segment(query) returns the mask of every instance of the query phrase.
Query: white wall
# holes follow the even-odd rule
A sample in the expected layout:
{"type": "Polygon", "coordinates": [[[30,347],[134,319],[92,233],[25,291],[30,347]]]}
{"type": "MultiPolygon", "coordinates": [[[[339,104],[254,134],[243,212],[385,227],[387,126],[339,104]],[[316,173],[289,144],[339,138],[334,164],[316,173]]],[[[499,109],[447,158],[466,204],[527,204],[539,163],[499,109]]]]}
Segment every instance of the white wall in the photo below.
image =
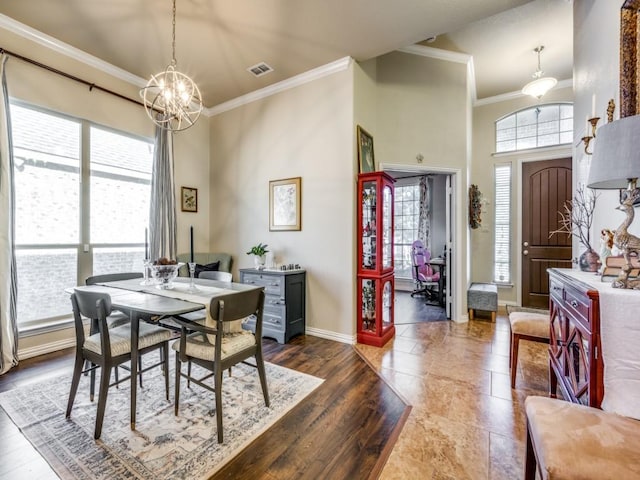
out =
{"type": "MultiPolygon", "coordinates": [[[[593,94],[596,98],[596,114],[601,118],[599,125],[603,125],[608,100],[614,98],[616,105],[614,120],[619,118],[620,26],[620,9],[622,1],[605,2],[596,0],[585,0],[574,3],[574,77],[576,118],[583,119],[591,115],[593,94]]],[[[597,190],[598,196],[593,225],[592,238],[599,238],[598,232],[603,228],[616,229],[626,217],[623,213],[614,208],[619,204],[618,190],[597,190]]],[[[574,161],[574,170],[580,173],[573,178],[577,182],[586,183],[590,166],[591,157],[584,155],[580,145],[576,150],[574,161]]],[[[636,235],[640,234],[640,222],[636,221],[629,230],[636,235]]],[[[575,130],[576,143],[585,131],[583,127],[575,130]]]]}
{"type": "Polygon", "coordinates": [[[307,329],[321,335],[334,336],[350,341],[355,333],[354,300],[355,273],[354,268],[355,189],[354,132],[354,69],[352,65],[346,70],[229,111],[211,118],[210,143],[211,154],[210,197],[211,219],[211,250],[229,252],[234,258],[234,274],[237,279],[237,268],[253,266],[252,259],[244,253],[259,242],[266,243],[279,263],[298,263],[307,270],[307,329]],[[302,177],[302,230],[291,232],[269,232],[269,181],[291,177],[302,177]]]}

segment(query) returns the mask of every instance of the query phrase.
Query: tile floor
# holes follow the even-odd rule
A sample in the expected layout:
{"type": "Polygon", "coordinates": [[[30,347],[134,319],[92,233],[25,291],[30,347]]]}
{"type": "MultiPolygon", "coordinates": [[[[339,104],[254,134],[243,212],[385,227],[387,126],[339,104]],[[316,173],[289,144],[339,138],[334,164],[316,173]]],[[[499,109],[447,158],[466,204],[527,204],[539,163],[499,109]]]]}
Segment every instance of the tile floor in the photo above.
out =
{"type": "Polygon", "coordinates": [[[510,389],[509,366],[509,349],[510,331],[506,312],[502,308],[494,324],[489,317],[461,324],[448,321],[398,325],[395,338],[382,348],[359,345],[355,346],[373,366],[412,406],[412,410],[380,478],[384,480],[407,479],[489,479],[493,480],[522,478],[526,431],[523,405],[527,395],[547,395],[548,383],[547,344],[521,341],[515,390],[510,389]]]}

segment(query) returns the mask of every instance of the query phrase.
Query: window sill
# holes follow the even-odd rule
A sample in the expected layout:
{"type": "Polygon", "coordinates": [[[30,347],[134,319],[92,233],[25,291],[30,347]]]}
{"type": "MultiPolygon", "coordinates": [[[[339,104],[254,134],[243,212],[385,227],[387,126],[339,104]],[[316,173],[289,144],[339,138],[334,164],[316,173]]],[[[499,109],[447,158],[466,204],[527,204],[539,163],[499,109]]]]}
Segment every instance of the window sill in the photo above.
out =
{"type": "Polygon", "coordinates": [[[512,283],[508,283],[492,282],[499,288],[513,288],[514,286],[514,284],[512,283]]]}
{"type": "Polygon", "coordinates": [[[27,326],[19,329],[19,338],[24,338],[49,333],[55,331],[71,328],[73,328],[73,317],[65,317],[63,318],[37,324],[38,325],[27,326]]]}

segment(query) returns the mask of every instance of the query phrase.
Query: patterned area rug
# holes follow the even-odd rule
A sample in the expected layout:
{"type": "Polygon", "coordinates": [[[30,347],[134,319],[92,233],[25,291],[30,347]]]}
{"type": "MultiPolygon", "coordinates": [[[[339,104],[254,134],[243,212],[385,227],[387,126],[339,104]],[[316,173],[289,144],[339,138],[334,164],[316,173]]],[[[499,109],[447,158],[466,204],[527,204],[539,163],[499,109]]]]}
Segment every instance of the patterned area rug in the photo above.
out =
{"type": "MultiPolygon", "coordinates": [[[[129,382],[110,388],[101,438],[95,442],[93,438],[97,402],[89,402],[89,377],[82,377],[70,420],[64,418],[70,385],[71,374],[26,386],[0,394],[0,404],[18,427],[62,479],[154,479],[206,479],[214,473],[322,383],[321,379],[266,362],[266,368],[271,406],[266,408],[256,369],[243,365],[234,366],[230,379],[225,372],[223,383],[223,413],[224,443],[218,445],[213,393],[194,385],[186,389],[186,380],[182,379],[179,417],[175,417],[173,403],[165,400],[163,375],[159,368],[144,373],[143,388],[138,392],[136,431],[129,429],[129,382]]],[[[173,401],[173,367],[170,373],[170,397],[173,401]]]]}

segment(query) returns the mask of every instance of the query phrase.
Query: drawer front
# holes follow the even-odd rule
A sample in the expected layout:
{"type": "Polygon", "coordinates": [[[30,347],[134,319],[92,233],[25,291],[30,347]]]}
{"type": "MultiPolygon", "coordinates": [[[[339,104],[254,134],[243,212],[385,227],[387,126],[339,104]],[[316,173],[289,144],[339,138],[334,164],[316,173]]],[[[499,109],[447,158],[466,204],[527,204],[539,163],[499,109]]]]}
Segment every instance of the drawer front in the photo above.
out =
{"type": "MultiPolygon", "coordinates": [[[[266,329],[280,331],[285,331],[283,317],[276,315],[272,313],[263,312],[263,334],[266,329]]],[[[255,333],[255,328],[256,324],[254,316],[250,316],[243,324],[243,328],[251,331],[255,333]]]]}
{"type": "Polygon", "coordinates": [[[267,275],[259,273],[243,273],[242,282],[245,283],[265,287],[265,294],[270,295],[276,295],[280,297],[284,297],[285,288],[283,276],[267,275]]]}
{"type": "Polygon", "coordinates": [[[590,332],[591,332],[590,317],[590,306],[591,304],[590,299],[580,292],[571,288],[564,288],[564,298],[563,307],[571,316],[590,332]]]}
{"type": "Polygon", "coordinates": [[[564,287],[563,283],[553,278],[549,278],[550,287],[549,292],[552,297],[557,303],[562,304],[564,301],[564,287]]]}

